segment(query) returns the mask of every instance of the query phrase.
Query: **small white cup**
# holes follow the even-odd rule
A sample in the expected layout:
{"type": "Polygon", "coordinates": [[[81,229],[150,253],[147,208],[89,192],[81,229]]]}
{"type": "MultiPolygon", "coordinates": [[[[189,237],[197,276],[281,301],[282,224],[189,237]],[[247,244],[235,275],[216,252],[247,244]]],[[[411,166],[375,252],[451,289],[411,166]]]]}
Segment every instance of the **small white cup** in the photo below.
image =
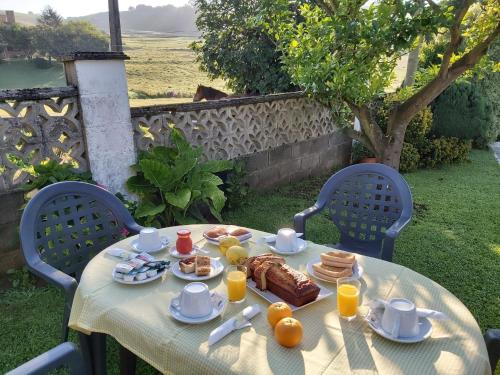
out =
{"type": "Polygon", "coordinates": [[[395,298],[388,301],[385,306],[381,324],[383,329],[395,338],[400,337],[402,338],[407,337],[415,337],[418,333],[418,318],[415,304],[410,300],[402,298],[395,298]]]}
{"type": "Polygon", "coordinates": [[[183,289],[179,297],[177,297],[172,300],[172,306],[186,317],[193,318],[200,318],[206,316],[211,313],[213,308],[209,289],[206,284],[199,282],[194,282],[186,285],[183,289]]]}
{"type": "Polygon", "coordinates": [[[286,251],[291,252],[296,251],[297,247],[297,236],[295,230],[288,228],[283,228],[278,231],[275,247],[280,251],[286,251]]]}
{"type": "Polygon", "coordinates": [[[156,250],[161,244],[160,234],[158,229],[150,227],[142,229],[139,234],[138,246],[141,250],[146,251],[156,250]]]}

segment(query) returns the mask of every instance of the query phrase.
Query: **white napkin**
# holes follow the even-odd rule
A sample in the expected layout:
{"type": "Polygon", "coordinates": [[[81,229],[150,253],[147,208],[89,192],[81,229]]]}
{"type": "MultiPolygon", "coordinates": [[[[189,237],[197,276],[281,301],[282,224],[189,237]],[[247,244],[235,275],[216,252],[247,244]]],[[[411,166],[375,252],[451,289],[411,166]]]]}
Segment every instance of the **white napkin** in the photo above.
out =
{"type": "MultiPolygon", "coordinates": [[[[417,315],[418,317],[435,319],[436,320],[445,320],[449,318],[445,313],[434,310],[422,308],[417,308],[417,315]]],[[[376,309],[385,308],[386,301],[385,301],[381,299],[377,299],[371,302],[367,305],[372,309],[376,309]]]]}
{"type": "Polygon", "coordinates": [[[234,317],[228,320],[218,327],[211,332],[209,336],[208,343],[209,346],[214,344],[230,333],[234,330],[240,329],[246,327],[251,326],[249,320],[259,313],[261,312],[259,305],[255,304],[247,307],[234,317]]]}

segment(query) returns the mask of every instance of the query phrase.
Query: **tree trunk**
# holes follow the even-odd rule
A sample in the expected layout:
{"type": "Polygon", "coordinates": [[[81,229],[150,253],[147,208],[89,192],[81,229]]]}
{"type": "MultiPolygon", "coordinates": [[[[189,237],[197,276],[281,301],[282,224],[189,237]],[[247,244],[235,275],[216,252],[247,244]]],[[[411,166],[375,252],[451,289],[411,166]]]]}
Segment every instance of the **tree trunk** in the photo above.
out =
{"type": "Polygon", "coordinates": [[[421,35],[419,38],[417,47],[409,53],[405,78],[403,82],[402,87],[406,87],[414,84],[415,80],[415,75],[418,68],[419,62],[419,56],[423,43],[424,39],[421,35]]]}
{"type": "Polygon", "coordinates": [[[400,160],[403,144],[403,140],[397,141],[389,142],[384,151],[380,162],[393,168],[399,171],[400,160]]]}

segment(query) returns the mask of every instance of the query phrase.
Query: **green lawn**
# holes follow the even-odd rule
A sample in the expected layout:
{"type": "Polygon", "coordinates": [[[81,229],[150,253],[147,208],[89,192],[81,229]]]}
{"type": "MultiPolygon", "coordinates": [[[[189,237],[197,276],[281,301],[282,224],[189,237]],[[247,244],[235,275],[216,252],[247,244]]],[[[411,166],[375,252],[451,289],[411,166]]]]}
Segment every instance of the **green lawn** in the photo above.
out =
{"type": "MultiPolygon", "coordinates": [[[[424,274],[447,288],[463,301],[475,316],[483,330],[493,327],[500,327],[500,198],[500,168],[490,153],[486,151],[472,151],[471,162],[435,170],[426,170],[404,175],[411,186],[417,208],[414,220],[397,241],[394,261],[424,274]]],[[[58,339],[62,304],[62,298],[59,292],[51,288],[41,288],[29,293],[22,291],[11,291],[2,295],[0,299],[0,374],[55,345],[58,339]]],[[[227,222],[272,232],[283,226],[290,226],[295,213],[313,204],[316,196],[326,177],[309,180],[263,194],[251,194],[248,204],[237,210],[227,213],[225,217],[227,222]]],[[[337,236],[327,218],[322,216],[315,219],[308,225],[309,239],[321,243],[335,242],[337,236]]],[[[116,345],[112,345],[110,373],[117,373],[116,345]]],[[[138,374],[156,373],[148,366],[140,361],[138,374]]]]}

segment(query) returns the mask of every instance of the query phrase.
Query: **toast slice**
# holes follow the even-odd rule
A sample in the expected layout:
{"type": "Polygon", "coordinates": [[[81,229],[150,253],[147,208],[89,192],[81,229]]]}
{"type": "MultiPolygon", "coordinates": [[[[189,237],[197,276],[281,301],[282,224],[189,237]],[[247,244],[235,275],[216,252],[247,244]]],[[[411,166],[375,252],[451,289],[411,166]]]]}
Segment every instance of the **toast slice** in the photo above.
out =
{"type": "Polygon", "coordinates": [[[210,257],[206,256],[198,256],[196,257],[195,266],[195,274],[198,276],[205,276],[209,275],[211,270],[210,261],[210,257]]]}
{"type": "Polygon", "coordinates": [[[197,257],[195,256],[187,258],[186,258],[179,261],[179,265],[181,272],[188,274],[191,273],[195,272],[195,262],[197,257]]]}
{"type": "Polygon", "coordinates": [[[322,253],[320,256],[322,264],[333,267],[345,268],[349,267],[352,268],[356,261],[355,255],[350,253],[343,252],[337,251],[330,251],[332,252],[322,253]]]}

